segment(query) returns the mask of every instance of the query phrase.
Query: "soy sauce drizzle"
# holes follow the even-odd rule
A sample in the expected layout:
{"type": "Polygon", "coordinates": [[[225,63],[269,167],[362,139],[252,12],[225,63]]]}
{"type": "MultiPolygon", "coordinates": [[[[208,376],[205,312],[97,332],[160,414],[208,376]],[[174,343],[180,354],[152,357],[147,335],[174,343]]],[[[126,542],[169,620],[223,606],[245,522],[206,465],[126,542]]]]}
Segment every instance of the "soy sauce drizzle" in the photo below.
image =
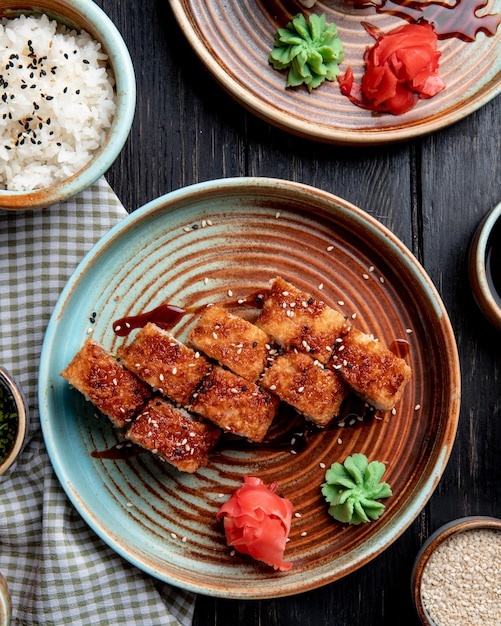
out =
{"type": "MultiPolygon", "coordinates": [[[[181,308],[168,303],[164,303],[149,311],[133,316],[124,317],[117,320],[112,324],[115,334],[122,337],[128,336],[132,330],[144,327],[147,323],[151,322],[155,324],[160,328],[164,330],[170,330],[187,314],[197,314],[209,305],[202,305],[186,308],[181,308]]],[[[243,298],[221,302],[217,305],[227,308],[235,308],[244,305],[248,307],[261,308],[265,297],[266,290],[260,290],[249,295],[243,298]]]]}
{"type": "Polygon", "coordinates": [[[438,0],[382,0],[380,4],[375,0],[351,0],[355,7],[362,8],[373,6],[377,13],[394,15],[411,22],[425,21],[432,25],[439,39],[457,38],[470,43],[475,40],[477,34],[481,32],[490,37],[494,36],[501,20],[501,16],[496,14],[476,15],[479,11],[487,6],[487,0],[457,0],[452,4],[438,0]]]}

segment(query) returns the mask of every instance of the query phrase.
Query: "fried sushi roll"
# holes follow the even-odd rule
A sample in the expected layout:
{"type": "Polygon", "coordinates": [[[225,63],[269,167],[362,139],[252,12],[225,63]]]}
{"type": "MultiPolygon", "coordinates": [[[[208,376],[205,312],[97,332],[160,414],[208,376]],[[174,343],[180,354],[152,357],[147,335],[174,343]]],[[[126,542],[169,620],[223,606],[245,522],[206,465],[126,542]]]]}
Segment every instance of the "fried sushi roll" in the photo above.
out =
{"type": "Polygon", "coordinates": [[[196,325],[191,331],[189,337],[190,342],[198,349],[235,373],[253,382],[257,380],[266,365],[270,347],[270,338],[264,331],[245,319],[233,314],[218,306],[208,306],[203,312],[196,325]]]}
{"type": "Polygon", "coordinates": [[[344,333],[349,325],[343,315],[307,293],[301,291],[278,276],[271,283],[271,287],[264,300],[262,310],[256,321],[256,325],[282,345],[287,350],[294,349],[309,354],[324,364],[331,358],[334,341],[344,333]]]}
{"type": "Polygon", "coordinates": [[[134,374],[126,369],[98,343],[89,338],[61,374],[69,383],[79,391],[105,415],[109,418],[115,427],[122,428],[141,410],[145,403],[151,396],[151,389],[134,374]]]}
{"type": "Polygon", "coordinates": [[[152,323],[148,323],[145,327],[139,330],[131,342],[122,346],[118,350],[117,355],[126,368],[133,372],[142,380],[174,402],[182,406],[188,405],[193,394],[212,367],[204,356],[180,343],[167,331],[161,329],[152,323]]]}
{"type": "Polygon", "coordinates": [[[339,414],[341,405],[349,392],[349,387],[336,372],[325,368],[321,363],[302,353],[292,352],[278,356],[264,373],[260,381],[261,386],[274,393],[283,401],[292,406],[308,420],[322,427],[326,426],[335,417],[339,414]]]}
{"type": "Polygon", "coordinates": [[[411,376],[411,368],[406,362],[370,336],[352,327],[337,343],[328,367],[340,373],[343,378],[357,394],[375,408],[385,411],[391,410],[402,396],[405,387],[411,376]]]}
{"type": "Polygon", "coordinates": [[[215,424],[224,430],[254,442],[262,442],[278,410],[279,400],[274,394],[264,390],[257,385],[219,366],[215,367],[205,379],[195,395],[192,406],[192,410],[215,424]]]}
{"type": "Polygon", "coordinates": [[[203,421],[198,421],[184,409],[176,407],[168,401],[156,396],[149,401],[125,435],[127,439],[159,457],[183,472],[194,473],[202,466],[207,464],[210,452],[218,442],[221,431],[213,424],[203,421]]]}

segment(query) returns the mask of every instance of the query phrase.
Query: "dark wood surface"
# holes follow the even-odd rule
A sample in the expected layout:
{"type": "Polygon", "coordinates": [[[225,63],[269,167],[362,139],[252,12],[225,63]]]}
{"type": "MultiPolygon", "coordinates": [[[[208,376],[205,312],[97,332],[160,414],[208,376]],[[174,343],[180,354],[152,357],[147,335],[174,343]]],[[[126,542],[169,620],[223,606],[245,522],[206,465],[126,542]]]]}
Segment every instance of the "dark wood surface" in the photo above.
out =
{"type": "Polygon", "coordinates": [[[166,0],[98,0],[122,33],[131,53],[137,74],[137,110],[132,132],[123,152],[108,173],[108,180],[130,212],[150,200],[182,186],[210,179],[237,176],[272,176],[310,184],[349,200],[385,224],[413,251],[435,283],[449,313],[459,346],[462,374],[462,401],[458,434],[447,469],[429,503],[405,533],[372,562],[343,579],[312,592],[274,600],[238,601],[198,596],[193,626],[275,625],[328,626],[412,626],[417,623],[410,596],[410,577],[414,558],[426,537],[442,524],[458,517],[477,514],[501,516],[501,334],[492,329],[477,309],[470,292],[466,267],[469,244],[478,222],[501,198],[500,97],[495,99],[464,120],[433,135],[397,145],[374,148],[350,148],[319,144],[287,134],[249,114],[217,85],[196,58],[175,21],[166,0]]]}

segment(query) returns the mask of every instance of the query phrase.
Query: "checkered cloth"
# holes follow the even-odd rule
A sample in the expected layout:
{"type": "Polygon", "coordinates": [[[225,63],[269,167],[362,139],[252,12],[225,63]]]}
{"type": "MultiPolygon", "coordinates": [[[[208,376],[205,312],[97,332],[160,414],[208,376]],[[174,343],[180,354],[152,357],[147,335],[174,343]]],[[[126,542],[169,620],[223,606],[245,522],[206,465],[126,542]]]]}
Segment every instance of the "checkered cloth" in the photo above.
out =
{"type": "Polygon", "coordinates": [[[20,381],[28,401],[31,421],[27,443],[17,463],[0,478],[0,571],[6,579],[11,592],[13,608],[12,626],[86,625],[92,624],[115,625],[121,624],[175,626],[192,624],[195,595],[171,587],[150,577],[118,556],[85,523],[65,495],[52,469],[42,438],[37,405],[37,377],[41,346],[45,329],[58,296],[77,264],[94,243],[127,214],[104,178],[72,200],[47,209],[23,212],[0,210],[0,363],[20,381]]]}

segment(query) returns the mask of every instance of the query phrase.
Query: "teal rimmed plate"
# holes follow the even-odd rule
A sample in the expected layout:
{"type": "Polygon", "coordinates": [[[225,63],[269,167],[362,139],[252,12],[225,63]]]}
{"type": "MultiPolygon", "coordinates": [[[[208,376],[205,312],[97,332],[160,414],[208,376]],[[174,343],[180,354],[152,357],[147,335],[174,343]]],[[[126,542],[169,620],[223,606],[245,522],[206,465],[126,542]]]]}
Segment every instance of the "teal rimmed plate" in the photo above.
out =
{"type": "MultiPolygon", "coordinates": [[[[260,598],[284,596],[312,589],[342,577],[377,556],[411,524],[433,492],[446,465],[455,437],[459,410],[460,376],[455,340],[444,306],[427,275],[404,245],[375,219],[342,199],[306,185],[266,178],[235,178],[202,183],[167,194],[131,214],[96,245],[79,265],[60,297],[48,327],[43,345],[39,383],[41,422],[48,453],[61,483],[77,510],[96,533],[128,561],[161,580],[199,593],[232,598],[260,598]],[[334,427],[308,434],[297,420],[292,428],[280,421],[272,442],[257,447],[225,439],[207,466],[194,475],[182,474],[146,453],[121,458],[115,451],[121,437],[106,418],[95,419],[93,407],[58,375],[90,334],[113,353],[123,340],[112,333],[112,321],[168,302],[183,307],[244,296],[264,287],[277,273],[349,315],[359,327],[391,345],[400,339],[414,375],[394,413],[334,427]],[[214,514],[246,475],[260,476],[266,483],[277,482],[281,493],[291,499],[299,516],[294,518],[285,557],[294,563],[291,571],[281,574],[247,557],[231,554],[214,514]],[[376,523],[345,527],[329,518],[320,491],[326,468],[356,451],[388,464],[385,476],[395,494],[386,500],[386,512],[376,523]]],[[[172,331],[184,340],[193,319],[187,314],[172,331]]],[[[245,308],[248,317],[257,312],[245,308]]]]}

